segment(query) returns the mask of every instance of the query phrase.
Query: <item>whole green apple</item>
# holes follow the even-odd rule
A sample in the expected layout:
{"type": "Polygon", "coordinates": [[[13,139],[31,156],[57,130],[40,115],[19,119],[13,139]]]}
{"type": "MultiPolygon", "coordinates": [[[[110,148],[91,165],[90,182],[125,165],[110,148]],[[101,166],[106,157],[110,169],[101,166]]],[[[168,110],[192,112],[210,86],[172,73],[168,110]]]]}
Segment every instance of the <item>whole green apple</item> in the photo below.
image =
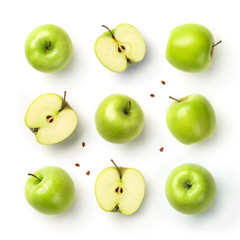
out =
{"type": "Polygon", "coordinates": [[[58,167],[48,166],[38,170],[32,174],[27,174],[30,175],[25,185],[25,195],[28,202],[34,209],[42,213],[52,215],[59,214],[65,212],[72,204],[74,200],[75,196],[75,189],[74,184],[72,179],[66,171],[58,167]]]}
{"type": "Polygon", "coordinates": [[[215,198],[216,192],[216,185],[213,177],[208,170],[201,166],[196,164],[184,164],[175,168],[170,174],[167,179],[165,187],[166,196],[169,202],[173,208],[182,213],[187,214],[195,214],[200,213],[208,209],[212,204],[215,198]]]}
{"type": "Polygon", "coordinates": [[[104,99],[100,104],[97,109],[95,116],[95,123],[97,130],[102,137],[106,140],[113,143],[126,143],[136,138],[141,132],[144,126],[144,114],[141,108],[137,102],[133,99],[128,96],[121,94],[113,94],[104,99]]]}
{"type": "Polygon", "coordinates": [[[187,72],[200,72],[207,69],[211,64],[213,55],[214,47],[222,41],[215,44],[214,42],[214,38],[211,32],[205,27],[201,25],[197,24],[184,24],[175,28],[171,31],[167,46],[166,53],[166,57],[169,63],[178,69],[187,72]]]}
{"type": "Polygon", "coordinates": [[[72,58],[73,53],[73,49],[72,42],[69,36],[63,29],[58,26],[50,24],[46,24],[38,27],[31,32],[26,41],[25,46],[25,54],[28,61],[36,70],[47,73],[57,72],[63,70],[70,62],[72,58]]]}
{"type": "Polygon", "coordinates": [[[216,123],[216,119],[214,110],[212,106],[208,100],[203,96],[199,94],[193,94],[180,99],[173,99],[175,100],[169,107],[166,114],[166,119],[167,125],[170,131],[175,138],[184,144],[192,144],[206,139],[211,137],[215,131],[216,123]]]}

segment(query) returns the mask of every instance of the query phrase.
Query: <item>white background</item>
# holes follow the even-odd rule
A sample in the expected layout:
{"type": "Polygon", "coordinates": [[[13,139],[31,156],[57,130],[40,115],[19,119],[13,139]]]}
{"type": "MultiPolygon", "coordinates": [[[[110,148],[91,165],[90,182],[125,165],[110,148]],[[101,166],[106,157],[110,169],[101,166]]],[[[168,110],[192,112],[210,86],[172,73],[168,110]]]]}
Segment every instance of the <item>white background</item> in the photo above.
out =
{"type": "Polygon", "coordinates": [[[239,60],[240,38],[238,1],[201,0],[153,1],[128,0],[70,1],[51,0],[31,1],[9,1],[0,2],[1,49],[0,56],[1,80],[1,149],[0,200],[1,212],[0,239],[59,239],[185,239],[239,239],[240,235],[239,205],[240,201],[239,116],[239,98],[240,74],[239,60]],[[179,213],[168,204],[164,190],[166,178],[175,167],[186,162],[197,163],[207,168],[215,178],[217,186],[216,200],[210,209],[202,214],[190,216],[179,213]],[[145,198],[139,210],[131,216],[125,216],[119,213],[109,213],[102,211],[95,200],[94,189],[95,179],[101,170],[111,165],[111,157],[120,166],[137,168],[145,176],[146,190],[145,198]],[[29,105],[35,98],[44,93],[53,92],[61,95],[67,89],[67,100],[78,115],[79,121],[76,131],[64,142],[50,146],[44,146],[37,143],[33,135],[24,124],[24,115],[29,105]],[[197,74],[192,74],[181,72],[172,67],[165,59],[165,50],[169,34],[172,28],[183,23],[199,23],[209,28],[217,41],[222,40],[222,44],[216,47],[212,66],[207,71],[197,74]],[[217,127],[214,136],[210,139],[194,145],[186,146],[174,139],[168,130],[165,121],[165,114],[170,102],[169,95],[179,98],[194,93],[199,93],[207,97],[214,107],[217,118],[217,127]],[[49,216],[38,213],[27,204],[24,194],[24,186],[28,177],[27,173],[49,165],[59,166],[68,171],[76,184],[76,198],[72,207],[62,215],[49,216]],[[95,110],[100,102],[107,96],[114,93],[125,93],[139,102],[145,114],[146,123],[142,134],[133,142],[122,145],[114,145],[103,140],[96,131],[94,121],[95,110]],[[37,26],[48,23],[57,24],[66,30],[72,39],[74,47],[74,55],[70,66],[64,71],[54,74],[43,74],[33,69],[28,63],[24,54],[24,44],[29,33],[37,26]],[[112,28],[123,22],[132,24],[141,32],[146,41],[147,53],[143,61],[130,67],[124,72],[119,74],[110,71],[101,65],[94,53],[94,42],[104,31],[102,24],[112,28]],[[82,140],[87,143],[84,149],[81,144],[82,140]],[[157,97],[151,98],[150,93],[154,93],[157,97]],[[89,176],[85,174],[88,170],[92,171],[89,176]],[[80,164],[79,168],[75,167],[76,161],[80,164]],[[165,81],[166,85],[161,84],[161,80],[165,81]],[[164,152],[158,151],[163,146],[164,152]]]}

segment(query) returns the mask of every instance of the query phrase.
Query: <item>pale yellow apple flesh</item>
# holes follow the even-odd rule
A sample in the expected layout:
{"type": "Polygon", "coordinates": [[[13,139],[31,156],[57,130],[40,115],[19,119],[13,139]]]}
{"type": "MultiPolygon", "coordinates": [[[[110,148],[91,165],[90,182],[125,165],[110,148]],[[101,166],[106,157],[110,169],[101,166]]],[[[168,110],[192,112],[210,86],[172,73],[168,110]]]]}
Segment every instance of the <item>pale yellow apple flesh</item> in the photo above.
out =
{"type": "Polygon", "coordinates": [[[131,63],[138,62],[142,60],[145,56],[146,48],[145,42],[140,32],[136,28],[129,24],[120,24],[114,29],[110,31],[106,32],[96,40],[94,48],[97,57],[102,64],[110,70],[117,72],[123,72],[127,67],[131,63]]]}
{"type": "Polygon", "coordinates": [[[98,176],[95,185],[95,195],[98,203],[101,208],[105,211],[119,211],[124,214],[127,215],[133,214],[140,206],[144,197],[145,191],[145,182],[143,177],[141,173],[137,169],[131,168],[119,168],[122,174],[121,178],[119,172],[116,167],[110,167],[103,170],[98,176]]]}
{"type": "Polygon", "coordinates": [[[26,126],[32,130],[35,135],[38,142],[45,145],[54,144],[62,141],[72,134],[75,128],[76,128],[78,119],[76,114],[66,102],[59,95],[51,93],[47,93],[49,94],[44,94],[39,97],[32,102],[27,110],[25,117],[25,122],[26,126]]]}

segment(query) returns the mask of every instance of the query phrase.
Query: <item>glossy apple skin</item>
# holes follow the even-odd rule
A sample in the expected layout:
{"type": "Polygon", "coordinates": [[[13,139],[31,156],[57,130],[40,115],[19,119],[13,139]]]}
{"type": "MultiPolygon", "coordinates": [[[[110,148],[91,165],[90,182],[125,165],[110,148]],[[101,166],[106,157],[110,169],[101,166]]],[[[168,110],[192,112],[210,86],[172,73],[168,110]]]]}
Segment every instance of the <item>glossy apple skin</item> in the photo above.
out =
{"type": "Polygon", "coordinates": [[[202,212],[208,209],[212,204],[215,198],[216,192],[216,185],[213,177],[208,170],[201,166],[196,164],[192,164],[184,164],[177,167],[171,172],[167,179],[165,187],[166,196],[169,202],[173,208],[182,213],[187,214],[197,214],[202,212]],[[191,184],[191,187],[188,189],[186,184],[191,184]]]}
{"type": "Polygon", "coordinates": [[[187,72],[191,72],[191,73],[204,71],[211,65],[213,52],[214,38],[209,30],[205,27],[201,25],[197,24],[184,24],[175,28],[171,31],[167,46],[166,53],[166,57],[169,63],[178,69],[187,72]]]}
{"type": "Polygon", "coordinates": [[[216,118],[214,110],[210,102],[203,96],[199,94],[193,94],[180,99],[181,102],[174,101],[169,107],[166,114],[166,119],[167,125],[170,131],[175,138],[182,143],[187,145],[199,142],[209,138],[213,135],[216,127],[216,118]]]}
{"type": "Polygon", "coordinates": [[[72,42],[69,36],[63,29],[58,26],[50,24],[46,24],[38,27],[31,32],[26,41],[25,46],[25,55],[28,61],[36,70],[47,73],[57,72],[62,70],[67,67],[70,62],[72,58],[73,52],[73,47],[72,42]],[[49,41],[51,41],[51,45],[49,51],[47,48],[49,45],[49,41]]]}
{"type": "Polygon", "coordinates": [[[66,211],[72,204],[74,200],[75,196],[75,189],[74,184],[72,179],[66,171],[58,167],[51,166],[45,167],[40,169],[33,173],[36,176],[41,179],[41,182],[33,176],[29,176],[28,180],[26,181],[25,188],[25,195],[28,202],[34,209],[42,213],[50,215],[54,215],[62,213],[66,211]]]}
{"type": "Polygon", "coordinates": [[[95,122],[96,128],[100,135],[106,140],[112,143],[126,143],[136,138],[141,132],[144,126],[144,114],[141,108],[136,101],[128,96],[121,94],[113,94],[104,99],[100,104],[97,109],[95,116],[95,122]],[[129,105],[129,101],[131,101],[131,106],[130,110],[128,114],[124,113],[127,111],[129,105]]]}

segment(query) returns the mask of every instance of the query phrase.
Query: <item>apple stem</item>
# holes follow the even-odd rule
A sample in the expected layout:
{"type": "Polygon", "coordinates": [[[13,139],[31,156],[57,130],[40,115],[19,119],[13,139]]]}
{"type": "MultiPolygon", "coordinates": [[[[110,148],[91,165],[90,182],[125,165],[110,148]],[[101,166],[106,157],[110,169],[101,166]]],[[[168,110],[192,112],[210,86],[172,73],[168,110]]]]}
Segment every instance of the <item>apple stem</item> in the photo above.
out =
{"type": "Polygon", "coordinates": [[[112,158],[111,161],[113,163],[117,170],[120,176],[120,180],[122,178],[122,174],[120,170],[120,169],[113,160],[112,158]]]}
{"type": "Polygon", "coordinates": [[[30,176],[32,176],[39,180],[41,183],[41,179],[36,176],[36,175],[29,173],[27,174],[30,176]]]}
{"type": "Polygon", "coordinates": [[[212,48],[213,48],[219,44],[223,42],[221,40],[219,41],[212,46],[212,48]]]}
{"type": "Polygon", "coordinates": [[[66,98],[66,91],[64,91],[64,96],[62,106],[60,110],[59,111],[59,112],[63,110],[65,106],[66,98]]]}
{"type": "Polygon", "coordinates": [[[49,45],[47,47],[47,51],[49,51],[51,47],[51,41],[49,41],[49,45]]]}
{"type": "Polygon", "coordinates": [[[113,39],[115,39],[115,37],[112,32],[107,26],[103,25],[101,26],[105,28],[110,32],[110,33],[113,39]]]}
{"type": "Polygon", "coordinates": [[[170,96],[169,97],[169,98],[174,100],[178,102],[182,102],[181,101],[177,99],[170,96]]]}
{"type": "Polygon", "coordinates": [[[131,106],[131,101],[129,101],[129,103],[127,111],[126,110],[125,114],[128,114],[130,110],[131,106]]]}

